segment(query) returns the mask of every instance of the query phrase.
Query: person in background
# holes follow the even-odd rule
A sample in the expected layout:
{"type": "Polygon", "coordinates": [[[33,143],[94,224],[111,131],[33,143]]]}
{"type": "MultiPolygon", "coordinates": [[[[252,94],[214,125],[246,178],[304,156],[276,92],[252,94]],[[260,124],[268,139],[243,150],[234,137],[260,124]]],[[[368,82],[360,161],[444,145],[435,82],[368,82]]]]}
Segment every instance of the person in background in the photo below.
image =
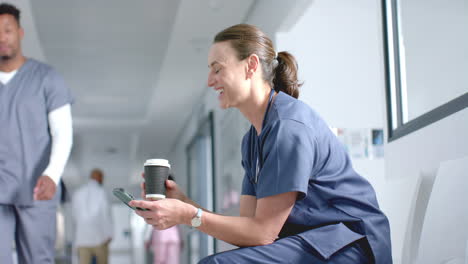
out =
{"type": "Polygon", "coordinates": [[[90,264],[95,256],[97,264],[108,264],[109,246],[113,236],[113,227],[112,216],[107,194],[102,186],[104,177],[103,171],[97,169],[93,169],[90,176],[90,180],[83,186],[78,189],[74,194],[72,198],[72,211],[75,229],[75,238],[74,245],[77,249],[80,264],[90,264]]]}
{"type": "Polygon", "coordinates": [[[153,201],[132,201],[130,205],[146,208],[151,211],[135,211],[148,223],[159,229],[165,229],[178,224],[186,224],[216,238],[240,247],[236,249],[209,256],[201,260],[201,264],[240,263],[369,263],[392,264],[389,221],[379,208],[374,190],[370,184],[354,170],[347,152],[326,123],[310,106],[298,99],[300,83],[297,78],[297,62],[289,52],[275,52],[271,39],[255,26],[239,23],[216,34],[208,55],[208,85],[218,92],[219,105],[223,108],[236,107],[252,125],[243,138],[241,148],[244,173],[240,203],[240,216],[224,216],[210,212],[188,198],[173,181],[166,181],[168,199],[153,201]]]}
{"type": "Polygon", "coordinates": [[[54,263],[56,231],[56,211],[60,196],[60,184],[62,174],[69,156],[72,145],[72,121],[71,112],[72,96],[62,77],[50,66],[23,55],[21,43],[25,34],[20,22],[20,10],[11,4],[1,3],[0,8],[0,235],[0,263],[8,264],[13,262],[13,244],[15,244],[19,263],[54,263]]]}
{"type": "MultiPolygon", "coordinates": [[[[181,237],[179,229],[176,225],[171,227],[163,230],[152,228],[151,236],[149,242],[149,246],[153,252],[153,264],[179,264],[182,245],[181,237]]],[[[172,175],[169,175],[168,180],[176,181],[172,175]]]]}

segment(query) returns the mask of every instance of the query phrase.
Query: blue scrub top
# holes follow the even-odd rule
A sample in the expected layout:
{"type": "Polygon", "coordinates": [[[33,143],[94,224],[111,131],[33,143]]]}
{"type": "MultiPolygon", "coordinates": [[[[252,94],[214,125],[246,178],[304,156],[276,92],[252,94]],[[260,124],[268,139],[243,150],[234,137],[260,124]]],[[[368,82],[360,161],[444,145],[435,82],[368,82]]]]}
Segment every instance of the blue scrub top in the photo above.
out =
{"type": "Polygon", "coordinates": [[[71,93],[61,76],[51,67],[33,59],[27,59],[25,63],[20,67],[14,77],[5,85],[0,82],[0,204],[29,205],[33,203],[33,190],[38,178],[48,166],[51,148],[51,137],[48,122],[48,114],[52,111],[67,104],[71,104],[73,100],[71,93]]]}
{"type": "Polygon", "coordinates": [[[242,143],[242,162],[245,172],[241,194],[254,196],[258,199],[287,192],[298,191],[298,198],[281,232],[279,237],[300,233],[300,236],[312,246],[326,259],[347,245],[364,237],[368,240],[376,263],[392,263],[389,222],[379,208],[374,190],[367,180],[354,171],[346,150],[319,115],[306,104],[280,91],[273,101],[267,113],[261,133],[258,137],[255,128],[251,127],[244,137],[242,143]]]}

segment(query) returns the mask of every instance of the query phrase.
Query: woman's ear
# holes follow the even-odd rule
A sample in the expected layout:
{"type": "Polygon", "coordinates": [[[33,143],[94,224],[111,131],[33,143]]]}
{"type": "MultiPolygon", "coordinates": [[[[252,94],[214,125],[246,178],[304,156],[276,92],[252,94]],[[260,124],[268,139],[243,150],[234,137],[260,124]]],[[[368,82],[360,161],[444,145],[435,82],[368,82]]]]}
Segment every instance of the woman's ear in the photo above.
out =
{"type": "Polygon", "coordinates": [[[252,77],[255,72],[256,72],[259,67],[259,62],[260,64],[259,58],[256,54],[252,54],[246,59],[247,61],[247,75],[250,79],[252,77]]]}

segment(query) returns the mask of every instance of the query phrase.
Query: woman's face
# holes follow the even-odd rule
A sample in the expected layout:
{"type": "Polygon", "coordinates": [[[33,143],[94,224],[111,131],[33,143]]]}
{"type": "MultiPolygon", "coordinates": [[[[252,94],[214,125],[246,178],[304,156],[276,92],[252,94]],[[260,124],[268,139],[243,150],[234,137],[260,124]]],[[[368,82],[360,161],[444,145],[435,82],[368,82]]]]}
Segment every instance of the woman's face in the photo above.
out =
{"type": "Polygon", "coordinates": [[[248,67],[246,60],[239,61],[236,53],[227,40],[223,42],[215,43],[211,46],[208,57],[208,66],[210,70],[208,76],[208,86],[214,88],[218,93],[218,99],[221,108],[225,109],[231,107],[238,107],[249,95],[249,83],[250,79],[247,77],[248,67]]]}

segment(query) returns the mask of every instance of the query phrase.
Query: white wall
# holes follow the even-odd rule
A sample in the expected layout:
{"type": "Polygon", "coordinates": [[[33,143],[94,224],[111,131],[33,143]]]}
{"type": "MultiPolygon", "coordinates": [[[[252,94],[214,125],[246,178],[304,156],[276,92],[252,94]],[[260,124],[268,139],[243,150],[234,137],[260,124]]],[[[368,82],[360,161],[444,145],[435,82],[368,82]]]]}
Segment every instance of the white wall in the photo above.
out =
{"type": "Polygon", "coordinates": [[[0,1],[1,2],[12,3],[21,11],[21,15],[20,19],[21,21],[21,25],[25,32],[24,38],[22,44],[23,54],[28,57],[32,57],[41,61],[46,61],[42,47],[41,43],[39,40],[38,34],[36,29],[36,25],[34,19],[34,15],[31,6],[30,1],[26,0],[5,1],[0,1]]]}
{"type": "MultiPolygon", "coordinates": [[[[384,128],[384,73],[383,68],[380,6],[377,1],[316,0],[308,9],[294,26],[287,32],[277,34],[277,51],[288,51],[296,57],[299,67],[299,77],[305,83],[301,88],[300,99],[307,103],[321,114],[330,126],[342,128],[384,128]]],[[[353,159],[353,163],[356,170],[372,182],[379,181],[384,178],[384,160],[353,159]]]]}
{"type": "Polygon", "coordinates": [[[169,158],[171,165],[171,170],[175,175],[177,183],[182,187],[186,193],[188,189],[187,183],[188,181],[187,177],[188,173],[187,168],[187,156],[186,149],[188,145],[197,131],[200,123],[206,119],[210,111],[216,109],[217,104],[216,94],[213,90],[207,88],[196,109],[192,109],[192,115],[186,124],[183,130],[179,132],[178,136],[179,140],[174,146],[169,156],[169,158]]]}
{"type": "Polygon", "coordinates": [[[430,125],[403,137],[386,145],[385,151],[386,155],[386,162],[385,169],[386,175],[390,178],[401,178],[416,177],[423,172],[432,170],[438,168],[440,163],[444,161],[451,160],[468,156],[468,109],[464,109],[430,125]]]}
{"type": "Polygon", "coordinates": [[[384,92],[381,37],[380,5],[375,1],[317,0],[289,32],[277,34],[277,49],[281,51],[285,50],[291,52],[296,58],[298,62],[300,79],[304,81],[301,92],[300,98],[318,111],[333,126],[352,128],[371,127],[382,127],[384,122],[383,115],[384,108],[382,104],[384,92]]]}

